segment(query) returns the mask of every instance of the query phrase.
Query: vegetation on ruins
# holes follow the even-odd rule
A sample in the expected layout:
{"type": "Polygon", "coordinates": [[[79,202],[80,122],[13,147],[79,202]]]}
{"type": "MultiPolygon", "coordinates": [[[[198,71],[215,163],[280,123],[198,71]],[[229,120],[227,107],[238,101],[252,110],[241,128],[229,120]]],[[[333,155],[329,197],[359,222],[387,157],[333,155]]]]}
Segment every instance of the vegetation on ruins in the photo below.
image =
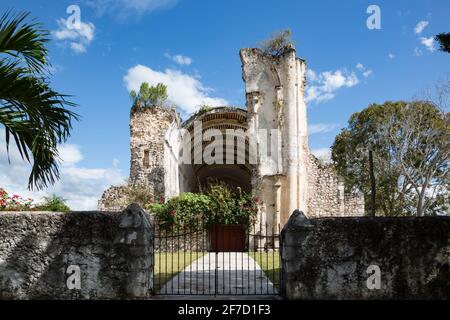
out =
{"type": "Polygon", "coordinates": [[[281,31],[274,34],[268,39],[263,41],[260,45],[260,49],[266,54],[274,57],[278,57],[282,55],[287,51],[293,48],[293,43],[291,39],[292,33],[290,29],[286,29],[281,31]]]}
{"type": "Polygon", "coordinates": [[[71,210],[67,205],[65,201],[63,198],[56,195],[53,195],[49,197],[44,197],[44,203],[33,208],[37,211],[43,211],[62,212],[68,212],[71,210]]]}
{"type": "Polygon", "coordinates": [[[48,197],[43,198],[44,201],[40,204],[36,204],[33,199],[29,198],[24,198],[17,194],[11,195],[4,189],[0,188],[0,211],[44,211],[63,212],[67,212],[71,210],[66,204],[64,199],[55,195],[48,197]]]}
{"type": "Polygon", "coordinates": [[[29,189],[41,189],[53,183],[59,178],[58,161],[58,145],[65,142],[70,135],[72,121],[78,119],[77,115],[65,108],[76,104],[67,101],[67,96],[54,91],[49,85],[50,65],[47,59],[48,52],[46,48],[49,32],[43,28],[40,23],[32,22],[27,22],[29,13],[14,14],[7,12],[0,19],[0,124],[4,125],[7,150],[9,152],[10,144],[15,144],[22,158],[28,161],[32,166],[28,184],[29,189]]]}
{"type": "Polygon", "coordinates": [[[147,186],[143,184],[129,184],[128,186],[124,188],[124,193],[126,197],[127,201],[127,204],[134,203],[136,203],[143,207],[148,204],[151,193],[150,188],[147,186]]]}
{"type": "Polygon", "coordinates": [[[441,33],[435,36],[435,40],[439,45],[439,50],[445,52],[450,53],[450,33],[441,33]]]}
{"type": "Polygon", "coordinates": [[[332,148],[332,157],[339,173],[345,178],[347,191],[362,190],[366,199],[366,208],[370,208],[370,198],[371,194],[369,164],[369,150],[373,155],[373,172],[376,184],[375,203],[377,215],[395,216],[449,214],[449,205],[448,190],[450,179],[449,169],[450,141],[450,118],[446,104],[450,90],[449,81],[438,87],[438,99],[429,99],[410,102],[387,102],[381,105],[373,104],[362,111],[352,115],[347,126],[336,138],[332,148]]]}
{"type": "Polygon", "coordinates": [[[202,105],[193,115],[193,117],[196,117],[208,112],[214,109],[214,107],[207,105],[202,105]]]}
{"type": "Polygon", "coordinates": [[[143,82],[140,87],[139,92],[133,90],[129,93],[133,103],[133,107],[148,108],[156,106],[162,106],[168,98],[167,86],[162,83],[159,83],[155,86],[150,86],[147,82],[143,82]]]}
{"type": "Polygon", "coordinates": [[[242,225],[248,228],[256,222],[257,209],[258,200],[253,197],[239,188],[233,190],[229,187],[223,184],[211,185],[205,193],[183,193],[175,197],[170,199],[165,203],[161,203],[157,202],[149,204],[147,208],[154,213],[161,228],[194,229],[201,227],[207,227],[216,224],[223,224],[228,225],[237,224],[242,225]]]}

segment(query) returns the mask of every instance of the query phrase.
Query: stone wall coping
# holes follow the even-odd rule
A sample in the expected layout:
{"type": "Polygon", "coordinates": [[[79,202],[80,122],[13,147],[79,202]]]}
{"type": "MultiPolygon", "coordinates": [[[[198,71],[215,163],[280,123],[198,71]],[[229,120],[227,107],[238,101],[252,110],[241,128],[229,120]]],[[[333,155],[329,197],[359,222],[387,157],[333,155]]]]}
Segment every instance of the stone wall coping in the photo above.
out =
{"type": "Polygon", "coordinates": [[[43,211],[0,211],[0,217],[3,215],[55,215],[63,215],[78,214],[82,213],[87,214],[118,214],[123,212],[121,211],[97,211],[94,210],[90,211],[71,211],[67,212],[43,211]]]}

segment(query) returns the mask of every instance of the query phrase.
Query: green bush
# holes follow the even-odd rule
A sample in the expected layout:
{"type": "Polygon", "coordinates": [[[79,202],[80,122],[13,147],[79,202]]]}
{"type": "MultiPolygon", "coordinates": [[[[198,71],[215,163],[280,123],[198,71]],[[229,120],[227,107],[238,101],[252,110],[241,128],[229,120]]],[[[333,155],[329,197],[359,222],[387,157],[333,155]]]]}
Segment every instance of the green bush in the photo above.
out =
{"type": "Polygon", "coordinates": [[[287,51],[293,48],[293,43],[291,39],[292,34],[290,29],[286,29],[274,34],[268,39],[262,42],[260,45],[261,50],[266,54],[274,57],[278,57],[282,55],[287,51]]]}
{"type": "Polygon", "coordinates": [[[140,87],[139,92],[133,90],[129,93],[133,103],[133,107],[137,107],[148,108],[156,106],[162,106],[168,98],[167,86],[162,83],[159,83],[155,86],[150,86],[147,82],[143,82],[140,87]]]}
{"type": "Polygon", "coordinates": [[[71,210],[66,204],[64,199],[55,195],[50,196],[52,197],[44,197],[44,204],[35,207],[35,210],[40,211],[64,212],[68,212],[71,210]]]}
{"type": "Polygon", "coordinates": [[[154,213],[161,228],[194,229],[201,227],[207,227],[216,224],[238,224],[243,225],[248,228],[256,222],[257,208],[257,199],[252,198],[250,194],[245,193],[241,189],[233,190],[224,185],[212,185],[205,194],[184,193],[176,197],[172,198],[165,203],[154,203],[147,206],[147,209],[154,213]]]}
{"type": "Polygon", "coordinates": [[[188,193],[184,193],[171,199],[165,204],[157,203],[150,204],[148,207],[155,215],[161,227],[166,228],[174,226],[181,229],[192,229],[196,227],[199,221],[202,221],[205,216],[209,215],[211,201],[209,197],[201,194],[188,193]]]}

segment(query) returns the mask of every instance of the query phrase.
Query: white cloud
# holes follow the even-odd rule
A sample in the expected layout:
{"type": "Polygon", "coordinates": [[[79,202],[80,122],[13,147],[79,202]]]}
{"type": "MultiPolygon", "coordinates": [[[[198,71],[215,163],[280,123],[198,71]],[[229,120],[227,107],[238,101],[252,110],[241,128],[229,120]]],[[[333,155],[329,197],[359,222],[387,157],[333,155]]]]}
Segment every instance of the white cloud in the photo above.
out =
{"type": "Polygon", "coordinates": [[[360,71],[365,78],[369,77],[373,72],[372,71],[372,70],[366,68],[363,64],[359,63],[356,66],[357,70],[360,71]]]}
{"type": "Polygon", "coordinates": [[[170,54],[166,53],[165,56],[170,59],[174,62],[180,65],[184,65],[188,66],[192,64],[193,61],[192,58],[188,57],[189,56],[177,55],[171,56],[170,54]]]}
{"type": "Polygon", "coordinates": [[[388,55],[389,59],[395,59],[396,56],[392,53],[389,53],[388,55]]]}
{"type": "Polygon", "coordinates": [[[59,147],[59,151],[62,164],[60,167],[60,180],[53,185],[46,189],[38,191],[29,191],[27,188],[31,167],[29,163],[22,160],[15,146],[10,146],[10,152],[11,164],[8,161],[5,144],[4,129],[0,128],[0,186],[6,190],[11,194],[18,194],[26,198],[31,198],[38,202],[44,197],[55,194],[67,200],[68,205],[74,210],[96,210],[98,201],[105,190],[112,185],[117,185],[125,182],[125,177],[118,167],[117,159],[113,159],[111,167],[107,168],[85,168],[78,163],[84,158],[79,146],[71,144],[66,144],[59,147]]]}
{"type": "Polygon", "coordinates": [[[417,56],[422,56],[423,54],[422,50],[417,47],[414,49],[414,55],[417,56]]]}
{"type": "Polygon", "coordinates": [[[191,113],[197,110],[200,105],[221,106],[228,104],[227,100],[215,97],[210,97],[209,93],[213,90],[206,87],[195,77],[181,72],[177,70],[167,69],[163,72],[154,70],[148,67],[141,65],[136,65],[128,70],[127,74],[124,77],[124,82],[128,90],[138,90],[143,81],[155,86],[158,83],[164,83],[168,88],[169,101],[181,108],[185,113],[191,113]]]}
{"type": "Polygon", "coordinates": [[[132,15],[138,15],[138,16],[155,11],[156,10],[171,8],[177,4],[178,0],[86,0],[86,4],[91,7],[95,9],[100,16],[107,13],[116,17],[121,18],[126,18],[132,15]]]}
{"type": "Polygon", "coordinates": [[[73,42],[72,44],[71,42],[71,46],[70,44],[72,50],[76,53],[85,53],[87,51],[85,46],[81,43],[77,43],[73,42]]]}
{"type": "Polygon", "coordinates": [[[435,41],[433,37],[425,38],[427,37],[421,37],[420,40],[422,45],[424,45],[428,51],[432,52],[436,50],[435,45],[435,41]]]}
{"type": "Polygon", "coordinates": [[[173,57],[173,61],[181,65],[190,65],[192,63],[192,59],[186,56],[178,55],[176,55],[173,57]]]}
{"type": "Polygon", "coordinates": [[[73,165],[83,160],[83,156],[80,149],[77,145],[69,144],[65,144],[60,146],[58,150],[59,152],[59,156],[63,165],[73,165]]]}
{"type": "Polygon", "coordinates": [[[363,75],[366,79],[368,77],[373,73],[372,70],[367,70],[363,72],[363,75]]]}
{"type": "Polygon", "coordinates": [[[318,148],[320,149],[315,149],[311,151],[314,156],[315,156],[324,163],[330,163],[332,162],[331,157],[331,149],[329,148],[318,148]]]}
{"type": "Polygon", "coordinates": [[[306,101],[309,102],[321,103],[333,99],[335,96],[335,91],[336,91],[342,88],[349,88],[354,86],[358,84],[359,80],[355,72],[349,72],[345,70],[337,70],[333,72],[328,71],[318,74],[311,70],[307,74],[311,84],[307,87],[306,92],[306,101]]]}
{"type": "Polygon", "coordinates": [[[337,124],[332,124],[319,123],[315,124],[310,124],[308,127],[308,131],[309,135],[320,134],[327,133],[332,131],[339,127],[339,125],[337,124]]]}
{"type": "Polygon", "coordinates": [[[416,25],[414,30],[415,34],[421,34],[425,28],[429,25],[429,22],[427,21],[421,21],[416,24],[418,25],[416,25]]]}
{"type": "Polygon", "coordinates": [[[79,26],[72,26],[68,20],[62,19],[57,20],[58,26],[58,30],[52,32],[53,36],[58,40],[64,42],[70,42],[70,48],[77,54],[81,53],[85,53],[87,50],[87,46],[94,40],[95,36],[95,27],[93,23],[80,22],[79,26]]]}

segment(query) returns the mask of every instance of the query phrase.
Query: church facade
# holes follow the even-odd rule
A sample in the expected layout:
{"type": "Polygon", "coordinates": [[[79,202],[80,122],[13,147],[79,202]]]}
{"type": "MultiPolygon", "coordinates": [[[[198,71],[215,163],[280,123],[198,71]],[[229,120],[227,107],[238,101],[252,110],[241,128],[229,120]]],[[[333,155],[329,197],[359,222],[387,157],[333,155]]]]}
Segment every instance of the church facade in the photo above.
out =
{"type": "MultiPolygon", "coordinates": [[[[305,100],[306,74],[306,61],[296,57],[296,52],[293,48],[276,57],[266,55],[260,49],[250,49],[240,50],[243,79],[245,84],[246,108],[222,107],[202,109],[183,123],[175,109],[159,107],[132,110],[130,120],[130,143],[131,155],[130,184],[147,186],[152,196],[167,199],[183,192],[197,192],[201,186],[213,181],[219,181],[251,193],[259,199],[260,223],[271,226],[285,224],[294,210],[299,209],[309,217],[350,216],[364,216],[364,199],[362,195],[345,194],[343,181],[337,174],[332,165],[322,164],[310,151],[308,143],[307,107],[305,100]]],[[[120,199],[124,197],[124,187],[116,186],[106,190],[99,202],[99,210],[121,210],[120,199]]]]}

